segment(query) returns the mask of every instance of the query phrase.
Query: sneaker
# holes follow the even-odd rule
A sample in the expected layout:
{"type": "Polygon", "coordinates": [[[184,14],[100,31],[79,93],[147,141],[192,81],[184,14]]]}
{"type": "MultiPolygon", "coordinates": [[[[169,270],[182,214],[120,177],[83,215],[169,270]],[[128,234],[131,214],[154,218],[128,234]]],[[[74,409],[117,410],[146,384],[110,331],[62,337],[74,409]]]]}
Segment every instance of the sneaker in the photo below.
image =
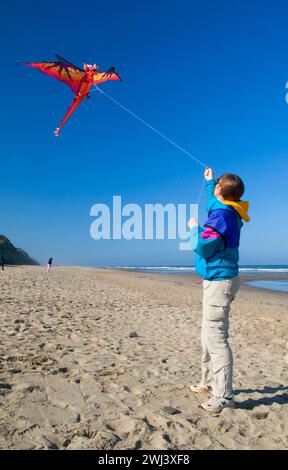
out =
{"type": "Polygon", "coordinates": [[[207,393],[212,391],[212,388],[209,386],[207,386],[199,384],[200,385],[195,386],[192,386],[192,385],[189,387],[192,392],[195,393],[207,393]]]}
{"type": "Polygon", "coordinates": [[[235,404],[234,399],[233,397],[229,398],[225,397],[226,398],[216,397],[211,397],[206,404],[201,404],[201,407],[205,410],[212,413],[219,413],[225,408],[235,408],[235,404]]]}

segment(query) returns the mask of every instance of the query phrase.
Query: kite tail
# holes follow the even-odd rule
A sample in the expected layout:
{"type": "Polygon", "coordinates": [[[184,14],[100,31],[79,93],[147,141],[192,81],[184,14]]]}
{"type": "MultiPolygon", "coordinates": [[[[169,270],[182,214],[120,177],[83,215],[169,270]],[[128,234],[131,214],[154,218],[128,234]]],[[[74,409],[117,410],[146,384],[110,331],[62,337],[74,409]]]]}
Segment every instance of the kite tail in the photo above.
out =
{"type": "Polygon", "coordinates": [[[76,95],[74,98],[72,103],[69,107],[64,117],[59,125],[54,132],[54,134],[57,138],[63,126],[75,110],[83,100],[86,95],[84,94],[80,95],[76,95]]]}

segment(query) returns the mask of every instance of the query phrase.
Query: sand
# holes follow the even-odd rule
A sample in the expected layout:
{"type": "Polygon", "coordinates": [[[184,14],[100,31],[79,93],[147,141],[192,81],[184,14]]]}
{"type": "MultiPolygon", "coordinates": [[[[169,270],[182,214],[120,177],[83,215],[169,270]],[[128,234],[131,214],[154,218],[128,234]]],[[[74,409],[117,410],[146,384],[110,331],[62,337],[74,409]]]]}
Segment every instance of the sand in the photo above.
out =
{"type": "Polygon", "coordinates": [[[200,380],[200,363],[201,289],[193,276],[177,276],[80,268],[55,268],[48,276],[44,267],[7,267],[0,277],[0,449],[272,449],[288,449],[288,294],[268,291],[242,286],[233,307],[231,320],[230,339],[234,353],[235,369],[234,380],[237,408],[224,410],[217,416],[210,415],[198,406],[207,399],[207,395],[193,395],[188,387],[200,380]]]}

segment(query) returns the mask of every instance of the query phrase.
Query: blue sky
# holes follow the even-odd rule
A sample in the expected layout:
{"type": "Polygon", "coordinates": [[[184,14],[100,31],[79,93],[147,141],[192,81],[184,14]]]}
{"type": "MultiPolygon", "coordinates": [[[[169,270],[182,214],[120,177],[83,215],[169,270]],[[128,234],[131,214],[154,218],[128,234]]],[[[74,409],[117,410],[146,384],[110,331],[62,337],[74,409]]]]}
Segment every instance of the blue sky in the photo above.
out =
{"type": "MultiPolygon", "coordinates": [[[[246,183],[246,196],[250,201],[252,222],[245,226],[242,237],[241,264],[288,263],[287,232],[288,105],[285,100],[288,77],[288,5],[286,1],[249,1],[233,2],[221,0],[159,1],[60,1],[38,2],[11,0],[1,3],[1,43],[5,45],[2,51],[1,96],[1,220],[0,231],[42,263],[53,255],[57,264],[112,265],[191,264],[192,252],[179,252],[177,241],[95,241],[90,238],[90,207],[97,202],[112,204],[112,195],[121,195],[124,203],[194,203],[202,182],[202,168],[104,97],[94,95],[82,104],[65,126],[58,140],[52,135],[72,99],[71,91],[63,84],[34,70],[16,64],[20,61],[52,60],[55,51],[81,67],[84,61],[99,64],[104,70],[114,65],[124,81],[103,84],[102,89],[203,161],[213,167],[217,175],[227,171],[239,174],[246,183]]],[[[203,196],[200,219],[203,223],[205,217],[203,196]]]]}

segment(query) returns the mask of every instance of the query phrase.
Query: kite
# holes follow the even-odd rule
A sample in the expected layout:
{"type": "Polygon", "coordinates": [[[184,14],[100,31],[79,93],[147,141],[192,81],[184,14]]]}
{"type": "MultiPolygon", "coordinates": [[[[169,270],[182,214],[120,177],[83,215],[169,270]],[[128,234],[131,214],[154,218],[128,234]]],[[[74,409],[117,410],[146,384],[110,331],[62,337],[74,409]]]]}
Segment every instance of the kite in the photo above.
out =
{"type": "Polygon", "coordinates": [[[54,134],[57,138],[61,129],[65,123],[83,100],[85,97],[90,98],[89,92],[91,85],[96,85],[111,80],[121,80],[114,67],[112,67],[105,72],[100,72],[98,66],[84,63],[84,70],[67,61],[67,60],[56,54],[57,61],[53,62],[25,62],[24,65],[36,68],[45,74],[55,78],[65,83],[70,87],[74,94],[74,98],[61,122],[54,132],[54,134]]]}

